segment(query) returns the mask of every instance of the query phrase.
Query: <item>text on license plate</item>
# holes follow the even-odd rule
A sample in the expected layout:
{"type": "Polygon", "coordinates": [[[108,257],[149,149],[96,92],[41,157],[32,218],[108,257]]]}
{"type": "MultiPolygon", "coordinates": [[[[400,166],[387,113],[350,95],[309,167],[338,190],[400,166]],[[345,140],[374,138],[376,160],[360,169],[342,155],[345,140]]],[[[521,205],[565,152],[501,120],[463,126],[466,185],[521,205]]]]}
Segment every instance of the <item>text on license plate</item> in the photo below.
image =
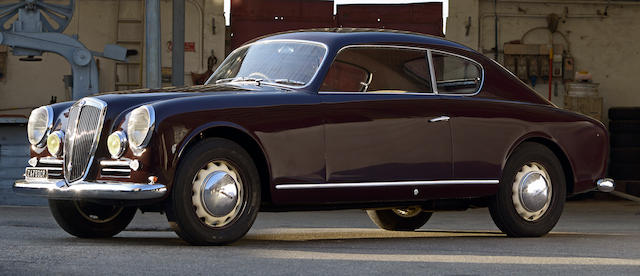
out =
{"type": "Polygon", "coordinates": [[[48,172],[46,169],[34,168],[26,168],[26,170],[25,177],[28,179],[47,179],[48,177],[48,172]]]}

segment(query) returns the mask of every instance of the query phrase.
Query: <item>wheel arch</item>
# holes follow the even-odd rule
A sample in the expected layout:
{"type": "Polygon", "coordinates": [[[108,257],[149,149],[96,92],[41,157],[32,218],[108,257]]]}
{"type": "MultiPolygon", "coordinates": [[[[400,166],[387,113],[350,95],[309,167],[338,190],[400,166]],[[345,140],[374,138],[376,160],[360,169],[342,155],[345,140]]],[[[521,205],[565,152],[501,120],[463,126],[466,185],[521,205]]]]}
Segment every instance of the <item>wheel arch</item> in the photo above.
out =
{"type": "Polygon", "coordinates": [[[574,190],[575,180],[573,166],[569,160],[565,151],[554,141],[550,137],[536,136],[531,136],[525,138],[521,140],[512,147],[504,161],[502,167],[502,171],[506,165],[507,161],[515,151],[518,148],[525,143],[536,143],[544,146],[551,150],[559,161],[560,161],[565,177],[567,191],[567,195],[572,194],[574,190]]]}
{"type": "Polygon", "coordinates": [[[225,138],[237,143],[248,152],[255,164],[259,174],[261,185],[261,197],[263,202],[271,202],[270,185],[270,167],[265,154],[261,145],[256,138],[251,135],[245,130],[239,126],[227,124],[215,124],[199,128],[191,133],[185,140],[180,149],[175,157],[175,164],[177,165],[188,150],[198,142],[208,138],[225,138]]]}

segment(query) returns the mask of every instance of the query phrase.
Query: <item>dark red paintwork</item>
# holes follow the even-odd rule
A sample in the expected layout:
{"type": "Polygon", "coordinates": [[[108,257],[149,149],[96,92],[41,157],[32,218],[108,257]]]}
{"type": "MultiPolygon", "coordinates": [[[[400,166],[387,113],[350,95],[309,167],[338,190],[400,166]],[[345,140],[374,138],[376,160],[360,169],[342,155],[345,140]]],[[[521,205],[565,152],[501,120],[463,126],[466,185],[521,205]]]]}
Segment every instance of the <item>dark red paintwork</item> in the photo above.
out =
{"type": "MultiPolygon", "coordinates": [[[[563,164],[570,194],[592,189],[596,180],[604,177],[608,152],[608,134],[601,123],[585,116],[556,108],[488,58],[461,45],[434,37],[402,33],[336,29],[330,32],[300,32],[275,35],[263,40],[288,39],[317,41],[328,45],[328,55],[315,79],[305,89],[291,89],[245,84],[246,86],[216,85],[138,93],[120,93],[95,96],[108,103],[106,119],[93,165],[87,180],[109,180],[99,175],[99,160],[110,159],[105,143],[107,135],[125,126],[128,112],[144,103],[153,106],[156,114],[156,125],[149,145],[142,157],[134,157],[129,150],[124,157],[139,159],[142,166],[129,181],[146,182],[149,175],[159,176],[158,183],[166,184],[170,192],[177,165],[186,148],[204,137],[218,135],[236,140],[251,152],[263,176],[263,200],[274,206],[349,204],[361,204],[387,202],[420,202],[431,199],[476,198],[493,195],[497,190],[497,184],[448,185],[292,190],[276,190],[274,185],[427,180],[499,180],[506,161],[513,150],[524,141],[534,141],[544,144],[554,151],[563,164]],[[485,74],[483,87],[476,96],[353,93],[349,94],[325,94],[316,92],[336,54],[342,47],[354,44],[406,45],[446,51],[474,59],[483,66],[485,74]],[[451,117],[450,121],[431,125],[427,120],[443,115],[451,117]],[[419,190],[418,196],[413,193],[414,188],[419,190]]],[[[52,105],[58,117],[55,129],[65,128],[66,112],[71,103],[52,105]]],[[[47,152],[37,153],[32,149],[32,156],[44,156],[47,152]]]]}

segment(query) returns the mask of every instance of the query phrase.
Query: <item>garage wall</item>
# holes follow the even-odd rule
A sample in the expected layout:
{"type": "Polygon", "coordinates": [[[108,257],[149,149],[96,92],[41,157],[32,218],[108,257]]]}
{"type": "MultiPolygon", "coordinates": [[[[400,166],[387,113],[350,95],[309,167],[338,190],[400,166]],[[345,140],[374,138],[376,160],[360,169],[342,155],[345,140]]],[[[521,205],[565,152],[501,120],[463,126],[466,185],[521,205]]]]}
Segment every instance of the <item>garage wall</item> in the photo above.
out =
{"type": "MultiPolygon", "coordinates": [[[[70,100],[70,92],[66,91],[62,80],[64,75],[70,74],[71,68],[63,58],[51,53],[45,54],[42,62],[23,62],[9,53],[7,63],[7,75],[0,83],[0,115],[21,115],[28,116],[32,108],[50,103],[52,96],[56,97],[58,102],[70,100]]],[[[190,72],[203,73],[206,69],[206,60],[213,49],[218,60],[222,61],[224,57],[224,26],[223,0],[186,0],[185,35],[185,42],[195,42],[195,52],[185,52],[185,80],[189,85],[191,81],[190,72]]],[[[64,33],[70,35],[78,35],[81,42],[90,50],[103,51],[104,45],[115,43],[116,31],[116,20],[117,0],[77,0],[75,12],[71,22],[64,33]]],[[[172,0],[161,0],[162,40],[162,66],[171,67],[171,52],[166,44],[171,40],[172,14],[172,0]]],[[[111,91],[115,89],[114,76],[114,61],[99,59],[100,91],[111,91]]],[[[19,0],[0,0],[0,4],[14,3],[19,0]]],[[[143,3],[145,0],[122,0],[122,1],[143,3]]]]}
{"type": "MultiPolygon", "coordinates": [[[[593,81],[600,84],[600,93],[603,97],[604,105],[604,123],[608,121],[606,113],[610,106],[640,106],[640,98],[637,86],[637,72],[640,67],[640,48],[637,43],[640,39],[640,3],[636,1],[583,1],[497,0],[497,7],[494,0],[452,0],[450,4],[446,35],[448,39],[459,42],[478,50],[490,57],[494,58],[494,13],[498,13],[498,42],[500,52],[504,43],[515,40],[520,40],[523,34],[534,27],[546,26],[546,16],[552,12],[567,18],[558,25],[558,31],[565,35],[569,41],[571,53],[575,60],[576,69],[590,71],[593,76],[593,81]]],[[[536,30],[527,35],[524,43],[545,44],[549,41],[549,32],[542,30],[536,30]]],[[[560,83],[558,96],[552,97],[552,101],[559,106],[563,106],[564,86],[560,83]]],[[[535,88],[540,94],[546,97],[548,92],[547,82],[539,82],[535,88]]],[[[560,36],[555,34],[552,41],[557,44],[566,44],[560,36]]],[[[501,52],[498,60],[502,62],[503,56],[501,52]]]]}
{"type": "MultiPolygon", "coordinates": [[[[0,122],[5,122],[0,125],[0,205],[45,205],[47,201],[43,198],[18,195],[12,192],[12,186],[15,180],[21,177],[24,173],[27,162],[29,158],[29,144],[25,135],[26,129],[26,120],[18,120],[24,123],[7,123],[5,118],[0,117],[0,122]]],[[[17,121],[12,118],[11,121],[17,121]]]]}

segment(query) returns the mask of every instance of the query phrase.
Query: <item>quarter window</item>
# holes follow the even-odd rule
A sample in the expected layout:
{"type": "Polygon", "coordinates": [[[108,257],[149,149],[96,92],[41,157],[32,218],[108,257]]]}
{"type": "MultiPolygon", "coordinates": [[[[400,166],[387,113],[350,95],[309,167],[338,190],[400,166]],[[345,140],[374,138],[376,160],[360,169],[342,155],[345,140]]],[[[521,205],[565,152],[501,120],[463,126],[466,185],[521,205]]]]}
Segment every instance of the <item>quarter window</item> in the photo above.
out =
{"type": "Polygon", "coordinates": [[[481,85],[482,69],[475,63],[463,58],[455,56],[434,52],[432,52],[432,59],[436,78],[437,90],[439,94],[471,94],[477,92],[481,85]]]}
{"type": "Polygon", "coordinates": [[[379,93],[433,93],[426,50],[422,50],[388,47],[350,47],[340,51],[329,70],[321,87],[320,91],[356,92],[379,93]]]}

